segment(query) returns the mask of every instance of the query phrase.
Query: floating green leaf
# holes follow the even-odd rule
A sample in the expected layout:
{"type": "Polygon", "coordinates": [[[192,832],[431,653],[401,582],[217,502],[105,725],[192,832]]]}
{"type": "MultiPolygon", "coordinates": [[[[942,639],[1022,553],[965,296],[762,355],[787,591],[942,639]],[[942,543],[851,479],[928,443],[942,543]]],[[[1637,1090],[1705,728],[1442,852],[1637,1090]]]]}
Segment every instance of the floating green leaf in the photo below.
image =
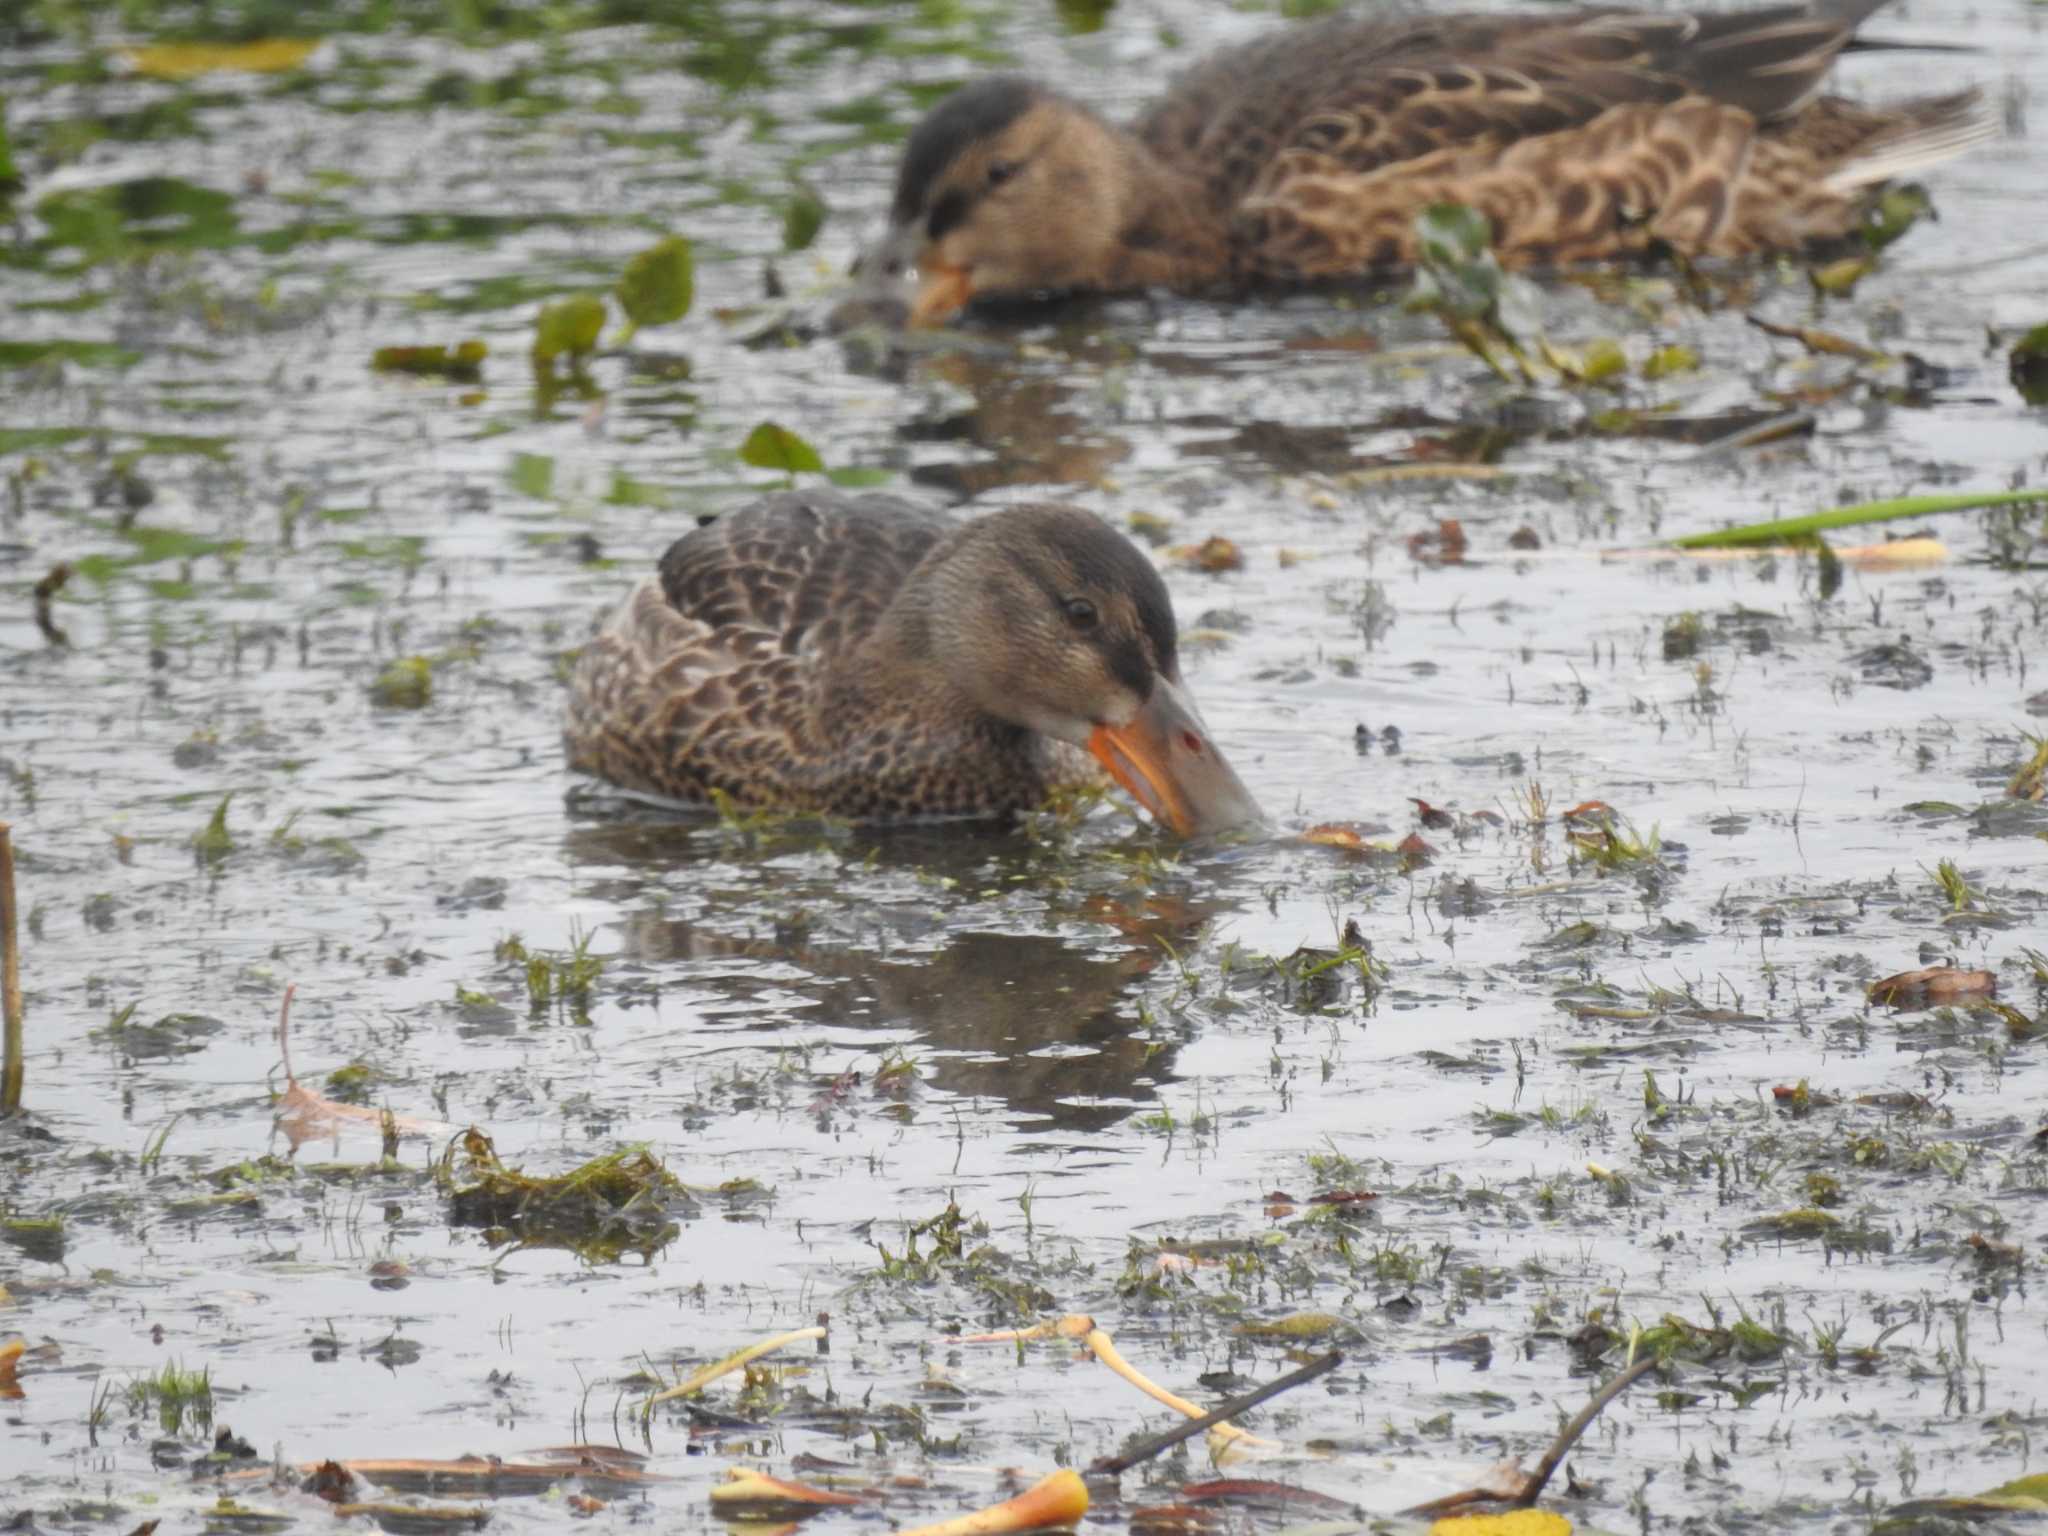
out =
{"type": "Polygon", "coordinates": [[[373,353],[372,366],[375,371],[444,378],[460,382],[475,382],[481,379],[481,365],[489,350],[481,340],[464,340],[453,347],[439,344],[383,347],[373,353]]]}
{"type": "Polygon", "coordinates": [[[1073,35],[1091,34],[1101,30],[1115,4],[1115,0],[1056,0],[1056,10],[1063,29],[1073,35]]]}
{"type": "Polygon", "coordinates": [[[0,98],[0,199],[19,190],[23,184],[13,162],[5,118],[5,100],[0,98]]]}
{"type": "Polygon", "coordinates": [[[740,458],[747,464],[755,467],[781,471],[792,477],[799,472],[823,473],[824,463],[817,450],[802,437],[774,422],[763,422],[753,429],[740,449],[740,458]]]}
{"type": "Polygon", "coordinates": [[[606,307],[601,296],[583,294],[546,305],[537,319],[532,355],[536,364],[550,366],[557,358],[566,355],[575,365],[595,349],[606,320],[606,307]]]}
{"type": "Polygon", "coordinates": [[[1874,258],[1868,254],[1839,259],[1810,268],[1808,273],[1810,281],[1818,293],[1833,297],[1842,297],[1850,295],[1857,285],[1875,266],[1874,258]]]}
{"type": "Polygon", "coordinates": [[[139,361],[140,354],[109,342],[65,339],[40,341],[0,341],[0,367],[30,366],[51,361],[66,361],[88,367],[107,366],[125,368],[139,361]]]}
{"type": "Polygon", "coordinates": [[[1644,379],[1655,380],[1678,374],[1696,371],[1700,365],[1700,359],[1696,350],[1684,344],[1674,344],[1657,349],[1645,362],[1642,371],[1644,379]]]}
{"type": "Polygon", "coordinates": [[[1862,232],[1865,243],[1873,252],[1882,250],[1904,235],[1917,221],[1931,212],[1932,201],[1925,188],[1917,183],[1899,183],[1889,187],[1868,207],[1862,232]]]}
{"type": "Polygon", "coordinates": [[[783,247],[785,251],[794,252],[806,249],[813,243],[826,218],[827,207],[817,193],[807,185],[800,183],[785,201],[783,208],[783,247]]]}
{"type": "Polygon", "coordinates": [[[628,322],[628,335],[642,326],[667,324],[682,318],[691,308],[694,290],[694,267],[691,243],[682,237],[669,237],[629,259],[614,291],[628,322]]]}
{"type": "Polygon", "coordinates": [[[2009,362],[2009,372],[2012,383],[2023,399],[2030,405],[2048,405],[2048,322],[2033,328],[2020,338],[2011,351],[2009,362]]]}
{"type": "Polygon", "coordinates": [[[396,659],[385,666],[372,683],[370,691],[373,703],[382,708],[422,709],[432,700],[432,665],[426,657],[416,655],[396,659]]]}
{"type": "MultiPolygon", "coordinates": [[[[1503,380],[1511,377],[1507,364],[1511,362],[1523,378],[1535,376],[1529,353],[1546,346],[1535,294],[1530,284],[1503,271],[1491,249],[1491,226],[1484,213],[1463,204],[1440,203],[1427,207],[1416,217],[1417,268],[1407,307],[1437,314],[1457,338],[1503,380]]],[[[1569,354],[1557,353],[1552,366],[1569,354]]]]}
{"type": "Polygon", "coordinates": [[[206,827],[194,837],[194,848],[201,859],[209,863],[217,862],[231,852],[235,845],[227,826],[227,812],[233,795],[230,791],[218,803],[206,827]]]}

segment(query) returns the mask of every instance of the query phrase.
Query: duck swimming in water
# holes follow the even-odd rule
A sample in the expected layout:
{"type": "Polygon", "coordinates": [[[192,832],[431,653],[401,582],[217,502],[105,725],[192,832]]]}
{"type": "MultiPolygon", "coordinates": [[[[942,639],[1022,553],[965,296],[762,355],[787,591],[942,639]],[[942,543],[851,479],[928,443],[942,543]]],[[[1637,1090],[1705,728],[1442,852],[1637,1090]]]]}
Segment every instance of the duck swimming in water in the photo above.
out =
{"type": "Polygon", "coordinates": [[[912,324],[936,324],[975,299],[1073,291],[1295,284],[1399,268],[1415,260],[1414,216],[1433,203],[1465,203],[1487,215],[1501,259],[1525,265],[1636,257],[1665,247],[1693,258],[1800,249],[1852,235],[1881,183],[1956,155],[1995,131],[1975,91],[1870,107],[1820,93],[1829,68],[1882,0],[1822,0],[1716,15],[1597,8],[1518,15],[1335,15],[1223,51],[1185,76],[1127,129],[1042,84],[1008,75],[969,85],[937,104],[912,133],[899,166],[888,237],[865,265],[883,283],[918,272],[912,324]]]}
{"type": "Polygon", "coordinates": [[[1005,815],[1039,806],[1053,788],[1112,776],[1156,818],[1189,837],[1259,822],[1259,807],[1216,747],[1179,675],[1175,617],[1158,571],[1128,540],[1090,513],[1062,505],[1015,505],[965,524],[892,497],[794,493],[771,496],[680,537],[580,655],[571,680],[564,731],[569,764],[641,794],[701,805],[727,796],[732,804],[867,819],[1005,815]]]}

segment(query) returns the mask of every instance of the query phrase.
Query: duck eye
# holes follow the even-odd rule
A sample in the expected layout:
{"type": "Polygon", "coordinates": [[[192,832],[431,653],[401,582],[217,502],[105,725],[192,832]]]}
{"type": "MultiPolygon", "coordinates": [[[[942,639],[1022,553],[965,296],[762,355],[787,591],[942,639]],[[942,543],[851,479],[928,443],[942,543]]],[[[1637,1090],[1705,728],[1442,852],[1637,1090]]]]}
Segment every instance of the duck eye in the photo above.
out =
{"type": "Polygon", "coordinates": [[[1096,625],[1098,617],[1096,606],[1088,598],[1074,597],[1063,600],[1062,608],[1066,618],[1076,630],[1090,630],[1096,625]]]}
{"type": "Polygon", "coordinates": [[[988,165],[986,175],[987,183],[992,187],[1001,185],[1011,179],[1019,168],[1018,163],[996,159],[988,165]]]}

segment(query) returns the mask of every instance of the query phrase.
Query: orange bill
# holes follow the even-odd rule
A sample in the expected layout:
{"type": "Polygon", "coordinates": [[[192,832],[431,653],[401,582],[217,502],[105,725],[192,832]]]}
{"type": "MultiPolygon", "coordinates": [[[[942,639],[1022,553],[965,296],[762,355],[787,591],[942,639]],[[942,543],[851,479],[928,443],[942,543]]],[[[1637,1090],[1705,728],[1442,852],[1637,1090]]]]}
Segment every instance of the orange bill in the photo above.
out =
{"type": "Polygon", "coordinates": [[[921,280],[910,312],[909,323],[912,327],[927,327],[940,324],[963,308],[972,296],[972,281],[969,269],[945,264],[927,256],[919,265],[921,280]]]}
{"type": "Polygon", "coordinates": [[[1260,807],[1215,745],[1186,691],[1162,677],[1156,680],[1147,704],[1127,723],[1096,725],[1088,746],[1112,777],[1158,820],[1184,837],[1196,837],[1263,822],[1260,807]]]}

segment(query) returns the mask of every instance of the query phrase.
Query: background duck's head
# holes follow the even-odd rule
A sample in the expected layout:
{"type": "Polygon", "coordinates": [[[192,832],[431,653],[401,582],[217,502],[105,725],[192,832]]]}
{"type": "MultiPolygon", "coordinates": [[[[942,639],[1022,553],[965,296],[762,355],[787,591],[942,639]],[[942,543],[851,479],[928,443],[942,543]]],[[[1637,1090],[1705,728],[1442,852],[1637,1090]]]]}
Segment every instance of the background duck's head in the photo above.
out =
{"type": "Polygon", "coordinates": [[[1212,740],[1178,672],[1176,626],[1167,592],[1154,567],[1128,540],[1090,513],[1050,503],[1010,508],[973,523],[932,556],[918,583],[927,596],[912,624],[913,641],[975,707],[989,716],[1086,749],[1155,817],[1187,837],[1260,822],[1261,810],[1212,740]]]}
{"type": "Polygon", "coordinates": [[[1115,262],[1132,183],[1131,145],[1125,136],[1085,108],[1019,76],[998,76],[963,87],[930,111],[913,132],[900,163],[888,237],[864,262],[865,275],[877,283],[894,283],[914,268],[919,286],[909,312],[912,325],[936,324],[980,296],[1015,297],[1102,285],[1115,262]]]}

